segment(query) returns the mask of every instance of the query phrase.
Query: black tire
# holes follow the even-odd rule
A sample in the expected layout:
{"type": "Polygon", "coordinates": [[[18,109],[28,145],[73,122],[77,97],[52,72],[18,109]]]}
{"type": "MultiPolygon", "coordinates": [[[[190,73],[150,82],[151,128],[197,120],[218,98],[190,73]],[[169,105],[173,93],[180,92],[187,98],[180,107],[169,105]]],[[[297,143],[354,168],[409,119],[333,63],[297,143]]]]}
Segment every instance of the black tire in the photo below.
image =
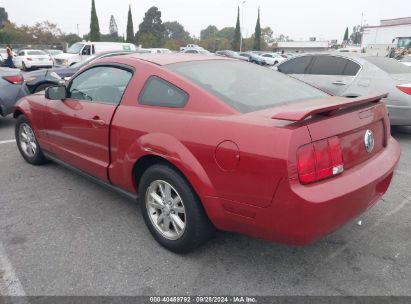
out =
{"type": "Polygon", "coordinates": [[[35,88],[34,93],[36,93],[44,90],[48,87],[52,86],[54,84],[50,83],[45,83],[41,84],[35,88]]]}
{"type": "MultiPolygon", "coordinates": [[[[15,136],[17,145],[20,152],[23,158],[29,163],[35,165],[40,165],[46,163],[47,161],[39,145],[34,132],[32,128],[27,120],[24,115],[20,115],[17,119],[15,127],[15,136]],[[29,150],[33,152],[32,155],[26,151],[23,147],[25,143],[22,139],[21,132],[24,126],[29,127],[32,133],[33,138],[31,139],[32,143],[36,145],[35,151],[32,149],[29,150]]],[[[25,146],[28,146],[27,142],[25,146]]]]}
{"type": "Polygon", "coordinates": [[[189,252],[206,242],[213,235],[214,228],[210,221],[206,215],[201,202],[198,197],[184,177],[178,172],[170,166],[162,164],[156,164],[147,169],[141,178],[139,188],[140,205],[145,222],[149,230],[158,243],[167,249],[176,253],[184,254],[189,252]],[[147,199],[150,186],[158,181],[163,181],[169,184],[181,198],[185,212],[184,216],[185,228],[183,232],[179,238],[172,240],[163,236],[153,224],[147,205],[147,199]]]}
{"type": "Polygon", "coordinates": [[[28,71],[28,69],[25,64],[23,60],[22,65],[22,70],[24,71],[28,71]]]}

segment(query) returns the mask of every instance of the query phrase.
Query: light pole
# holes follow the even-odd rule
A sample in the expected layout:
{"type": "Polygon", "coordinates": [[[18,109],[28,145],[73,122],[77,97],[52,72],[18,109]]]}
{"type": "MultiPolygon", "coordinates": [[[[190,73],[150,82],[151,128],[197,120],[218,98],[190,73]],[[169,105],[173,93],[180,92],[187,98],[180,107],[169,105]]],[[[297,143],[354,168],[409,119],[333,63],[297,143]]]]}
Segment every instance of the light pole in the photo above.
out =
{"type": "Polygon", "coordinates": [[[243,2],[242,0],[241,7],[241,17],[240,34],[240,52],[242,52],[243,36],[243,25],[244,15],[243,11],[244,5],[246,2],[246,0],[244,0],[243,2]]]}

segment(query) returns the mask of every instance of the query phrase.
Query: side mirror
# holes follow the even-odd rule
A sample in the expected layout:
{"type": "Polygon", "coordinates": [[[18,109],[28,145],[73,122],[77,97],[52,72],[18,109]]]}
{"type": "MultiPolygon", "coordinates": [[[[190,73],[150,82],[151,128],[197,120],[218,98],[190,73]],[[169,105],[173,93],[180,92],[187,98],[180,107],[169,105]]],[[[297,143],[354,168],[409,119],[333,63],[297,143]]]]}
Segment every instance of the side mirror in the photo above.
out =
{"type": "Polygon", "coordinates": [[[45,93],[45,98],[52,100],[63,100],[67,98],[67,91],[65,86],[63,85],[59,85],[57,86],[53,86],[46,88],[45,93]]]}

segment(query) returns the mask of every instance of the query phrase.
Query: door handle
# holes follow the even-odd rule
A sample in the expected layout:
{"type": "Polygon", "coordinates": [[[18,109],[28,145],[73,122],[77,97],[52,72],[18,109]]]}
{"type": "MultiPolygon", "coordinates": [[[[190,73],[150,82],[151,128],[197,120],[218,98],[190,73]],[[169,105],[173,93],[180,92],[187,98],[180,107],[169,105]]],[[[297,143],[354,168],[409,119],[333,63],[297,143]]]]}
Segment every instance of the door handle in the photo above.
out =
{"type": "Polygon", "coordinates": [[[94,116],[90,121],[92,125],[96,127],[100,126],[104,126],[106,124],[104,120],[100,119],[100,117],[98,116],[94,116]]]}
{"type": "Polygon", "coordinates": [[[347,83],[343,81],[336,81],[331,84],[338,85],[347,85],[347,83]]]}

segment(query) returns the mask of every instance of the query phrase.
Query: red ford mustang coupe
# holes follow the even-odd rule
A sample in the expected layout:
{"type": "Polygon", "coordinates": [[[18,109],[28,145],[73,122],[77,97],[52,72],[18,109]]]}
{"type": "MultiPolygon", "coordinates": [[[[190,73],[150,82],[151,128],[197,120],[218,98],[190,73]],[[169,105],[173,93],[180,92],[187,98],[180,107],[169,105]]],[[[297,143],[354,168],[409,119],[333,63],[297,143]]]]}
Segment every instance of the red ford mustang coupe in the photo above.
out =
{"type": "Polygon", "coordinates": [[[386,107],[381,101],[384,96],[371,96],[352,99],[331,96],[306,84],[270,69],[228,58],[181,54],[133,54],[100,59],[78,72],[66,86],[55,86],[20,100],[13,115],[17,120],[15,132],[18,147],[26,162],[37,165],[51,159],[111,188],[139,199],[144,219],[151,233],[160,244],[175,252],[188,252],[205,241],[215,229],[238,232],[264,239],[292,244],[308,244],[335,230],[376,203],[387,190],[400,155],[399,145],[391,136],[386,107]]]}

